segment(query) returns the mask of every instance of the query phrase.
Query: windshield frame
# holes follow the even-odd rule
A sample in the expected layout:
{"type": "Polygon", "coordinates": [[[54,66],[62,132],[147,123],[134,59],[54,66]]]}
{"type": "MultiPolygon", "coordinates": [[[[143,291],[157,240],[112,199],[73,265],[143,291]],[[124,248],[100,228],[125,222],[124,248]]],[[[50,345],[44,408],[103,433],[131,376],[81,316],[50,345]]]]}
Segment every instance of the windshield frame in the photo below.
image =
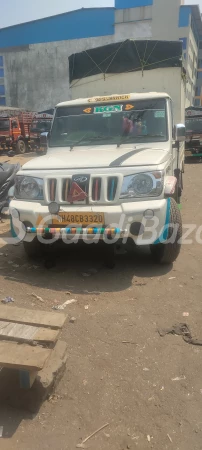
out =
{"type": "MultiPolygon", "coordinates": [[[[56,144],[52,142],[52,133],[54,130],[54,126],[58,118],[67,117],[72,117],[77,114],[62,116],[63,115],[57,116],[57,112],[65,108],[69,110],[77,108],[83,108],[83,110],[90,107],[93,108],[112,105],[125,105],[130,102],[129,100],[125,101],[113,101],[109,104],[104,102],[96,103],[73,104],[62,106],[60,106],[56,109],[49,136],[49,148],[70,148],[70,150],[77,146],[81,147],[88,146],[88,147],[116,145],[119,146],[130,144],[140,144],[160,143],[169,141],[169,125],[168,120],[169,116],[168,111],[168,105],[167,98],[163,97],[155,97],[151,99],[145,99],[131,100],[131,103],[143,103],[143,107],[146,102],[151,102],[152,103],[160,101],[164,101],[165,113],[165,137],[163,134],[164,139],[157,139],[158,136],[154,134],[153,136],[150,134],[144,135],[145,139],[144,140],[143,135],[138,137],[138,135],[134,137],[133,141],[130,139],[124,139],[122,134],[118,135],[116,142],[105,142],[99,143],[99,140],[97,140],[97,136],[89,138],[88,142],[86,144],[83,140],[87,133],[76,141],[69,144],[66,143],[63,145],[56,144]]],[[[142,109],[138,108],[132,112],[136,112],[142,109]]],[[[103,135],[102,139],[105,140],[106,139],[103,135]]],[[[157,106],[157,110],[162,108],[158,107],[157,106]]],[[[145,111],[149,109],[145,107],[145,111]]],[[[155,109],[153,106],[151,109],[155,109]]],[[[70,133],[66,133],[67,135],[70,133]]],[[[93,114],[90,115],[93,116],[93,114]]]]}

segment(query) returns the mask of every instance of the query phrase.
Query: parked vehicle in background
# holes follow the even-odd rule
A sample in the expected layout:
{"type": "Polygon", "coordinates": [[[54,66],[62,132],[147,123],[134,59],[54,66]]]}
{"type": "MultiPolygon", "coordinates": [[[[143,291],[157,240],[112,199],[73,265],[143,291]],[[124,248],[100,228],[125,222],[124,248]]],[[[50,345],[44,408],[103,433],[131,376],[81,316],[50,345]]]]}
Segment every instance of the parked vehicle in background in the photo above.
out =
{"type": "Polygon", "coordinates": [[[37,113],[34,117],[31,125],[30,132],[30,141],[31,149],[37,153],[40,154],[46,152],[47,148],[47,143],[46,145],[47,140],[43,139],[43,136],[41,140],[41,134],[46,133],[47,135],[51,128],[51,125],[53,117],[54,109],[49,110],[37,113]]]}
{"type": "MultiPolygon", "coordinates": [[[[73,242],[81,240],[85,242],[104,242],[110,265],[116,242],[129,241],[138,245],[150,245],[154,260],[160,263],[172,263],[178,257],[181,245],[182,225],[179,206],[182,189],[182,178],[184,159],[184,146],[185,136],[184,113],[185,94],[182,61],[182,46],[180,42],[140,41],[127,41],[121,44],[115,44],[83,52],[70,58],[70,70],[72,86],[72,96],[77,99],[61,103],[57,105],[51,130],[49,134],[47,155],[32,160],[24,165],[17,175],[14,198],[11,203],[10,211],[17,210],[21,221],[25,227],[24,248],[29,255],[34,255],[39,250],[44,250],[49,240],[62,239],[66,242],[73,242]],[[140,62],[146,54],[150,71],[139,67],[140,62]],[[108,66],[114,76],[105,73],[108,66]],[[101,61],[105,61],[105,67],[101,66],[101,61]],[[85,77],[86,72],[93,75],[85,77]],[[112,89],[115,89],[115,94],[111,95],[112,89]],[[157,92],[149,92],[154,88],[157,92]]],[[[17,228],[14,224],[13,229],[17,235],[17,228]]]]}
{"type": "MultiPolygon", "coordinates": [[[[20,164],[15,164],[4,163],[0,164],[0,213],[2,212],[3,208],[8,207],[10,199],[11,189],[14,185],[15,184],[16,174],[20,169],[20,164]]],[[[13,187],[12,194],[13,196],[14,194],[14,189],[13,187]]]]}
{"type": "Polygon", "coordinates": [[[202,156],[202,108],[198,107],[190,107],[188,108],[187,108],[185,113],[186,117],[185,126],[186,124],[186,137],[185,152],[185,156],[200,157],[202,156]]]}
{"type": "Polygon", "coordinates": [[[30,129],[34,114],[36,114],[32,112],[28,112],[21,109],[8,107],[0,107],[0,150],[13,150],[17,153],[23,154],[30,149],[30,129]]]}

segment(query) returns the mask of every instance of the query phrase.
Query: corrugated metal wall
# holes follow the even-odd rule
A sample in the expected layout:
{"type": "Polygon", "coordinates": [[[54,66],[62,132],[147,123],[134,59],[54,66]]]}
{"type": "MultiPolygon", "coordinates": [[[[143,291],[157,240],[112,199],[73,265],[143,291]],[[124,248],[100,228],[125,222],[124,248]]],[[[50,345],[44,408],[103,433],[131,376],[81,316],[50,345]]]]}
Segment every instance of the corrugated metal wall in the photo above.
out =
{"type": "Polygon", "coordinates": [[[55,16],[2,29],[0,29],[0,48],[4,48],[32,44],[69,40],[93,37],[105,36],[114,34],[114,8],[91,8],[89,9],[83,9],[55,16]]]}

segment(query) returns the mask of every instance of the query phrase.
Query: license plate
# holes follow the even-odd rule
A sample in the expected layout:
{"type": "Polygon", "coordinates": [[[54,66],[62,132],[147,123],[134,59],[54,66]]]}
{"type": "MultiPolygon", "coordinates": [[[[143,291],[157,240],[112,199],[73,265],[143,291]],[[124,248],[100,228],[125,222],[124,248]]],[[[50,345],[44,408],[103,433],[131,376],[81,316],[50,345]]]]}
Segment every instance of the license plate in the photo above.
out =
{"type": "Polygon", "coordinates": [[[100,225],[104,225],[104,214],[102,213],[86,213],[82,214],[78,213],[59,213],[58,216],[60,217],[60,221],[54,218],[53,221],[53,225],[71,225],[71,224],[83,226],[93,225],[95,226],[100,225]]]}

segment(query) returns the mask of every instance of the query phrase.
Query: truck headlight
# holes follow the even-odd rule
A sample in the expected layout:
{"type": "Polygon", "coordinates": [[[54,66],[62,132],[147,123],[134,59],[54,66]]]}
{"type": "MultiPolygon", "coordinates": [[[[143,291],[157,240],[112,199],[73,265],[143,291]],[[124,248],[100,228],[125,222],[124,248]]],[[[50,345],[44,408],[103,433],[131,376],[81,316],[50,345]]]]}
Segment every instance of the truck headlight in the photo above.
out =
{"type": "Polygon", "coordinates": [[[39,200],[43,200],[44,197],[43,192],[43,186],[44,182],[43,179],[38,178],[29,176],[17,176],[16,178],[15,191],[15,198],[20,199],[39,200]]]}
{"type": "Polygon", "coordinates": [[[125,176],[123,182],[120,198],[124,199],[125,198],[144,197],[148,196],[153,197],[159,196],[162,192],[163,188],[163,171],[157,171],[155,172],[140,173],[133,175],[125,176]]]}

